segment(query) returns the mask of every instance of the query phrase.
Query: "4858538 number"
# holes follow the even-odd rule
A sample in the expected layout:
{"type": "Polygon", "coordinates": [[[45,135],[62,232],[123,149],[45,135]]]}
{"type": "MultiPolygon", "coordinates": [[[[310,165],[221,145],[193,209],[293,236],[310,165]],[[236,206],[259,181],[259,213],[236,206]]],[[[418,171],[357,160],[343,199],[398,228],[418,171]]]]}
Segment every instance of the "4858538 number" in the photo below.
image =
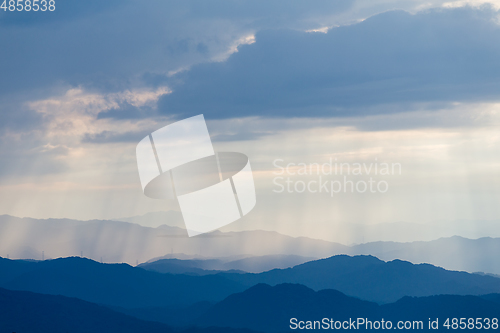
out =
{"type": "Polygon", "coordinates": [[[480,330],[482,329],[487,330],[491,329],[496,331],[499,327],[499,323],[497,318],[491,318],[493,319],[487,318],[448,318],[443,325],[445,327],[448,329],[467,329],[471,330],[473,329],[480,330]]]}
{"type": "Polygon", "coordinates": [[[26,12],[33,11],[55,11],[56,8],[55,4],[55,0],[3,0],[2,5],[1,3],[0,9],[13,12],[16,11],[28,11],[26,12]]]}

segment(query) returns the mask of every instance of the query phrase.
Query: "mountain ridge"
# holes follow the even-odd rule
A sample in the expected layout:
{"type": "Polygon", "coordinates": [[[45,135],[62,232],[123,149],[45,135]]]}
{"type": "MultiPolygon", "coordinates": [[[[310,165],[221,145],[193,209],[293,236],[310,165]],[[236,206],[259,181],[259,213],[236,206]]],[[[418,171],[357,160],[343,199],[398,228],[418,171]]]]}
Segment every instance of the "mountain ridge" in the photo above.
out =
{"type": "Polygon", "coordinates": [[[468,294],[477,295],[495,293],[500,289],[500,279],[495,277],[448,270],[428,264],[413,264],[407,261],[397,260],[385,262],[373,256],[360,255],[358,256],[338,255],[332,257],[309,262],[286,269],[276,269],[258,274],[239,274],[221,273],[221,275],[248,286],[263,283],[274,285],[285,283],[295,283],[305,285],[315,290],[328,289],[336,289],[350,296],[380,303],[386,303],[393,302],[404,296],[428,296],[438,294],[454,294],[461,295],[468,294]]]}
{"type": "Polygon", "coordinates": [[[339,255],[328,258],[307,262],[287,269],[275,269],[261,273],[230,273],[226,272],[199,276],[180,274],[163,274],[124,264],[103,264],[87,259],[75,257],[35,262],[19,262],[15,260],[0,259],[0,287],[15,290],[22,290],[50,294],[59,294],[71,297],[77,297],[87,301],[125,308],[180,306],[186,306],[202,301],[217,302],[230,295],[260,283],[275,285],[286,283],[302,284],[314,290],[335,289],[349,296],[379,303],[391,303],[404,296],[429,296],[438,294],[477,295],[500,293],[500,278],[447,270],[428,264],[415,265],[409,262],[398,260],[386,262],[372,256],[355,256],[339,255]]]}
{"type": "MultiPolygon", "coordinates": [[[[351,246],[303,237],[293,237],[282,235],[275,231],[260,231],[224,232],[218,231],[189,238],[184,229],[162,225],[156,228],[144,227],[133,223],[102,220],[80,221],[65,219],[53,219],[39,220],[27,218],[23,219],[2,215],[0,219],[0,253],[3,257],[42,259],[42,250],[45,258],[69,257],[78,255],[105,262],[125,262],[131,265],[167,257],[166,253],[178,253],[178,258],[221,258],[229,256],[242,259],[246,257],[272,255],[293,255],[314,258],[323,258],[339,254],[359,255],[363,254],[372,255],[387,261],[398,259],[410,261],[414,263],[430,263],[447,269],[500,274],[500,263],[492,253],[500,253],[500,238],[485,237],[477,239],[469,239],[458,236],[443,238],[428,242],[418,241],[409,243],[399,242],[374,242],[351,246]]],[[[284,266],[278,263],[266,266],[266,270],[284,266]]],[[[236,269],[246,270],[241,267],[232,267],[236,269]]],[[[260,271],[247,268],[253,272],[260,271]]]]}
{"type": "MultiPolygon", "coordinates": [[[[422,323],[419,329],[412,327],[414,331],[432,332],[437,330],[428,328],[429,320],[439,318],[439,325],[437,331],[447,331],[444,325],[446,318],[491,318],[497,318],[500,311],[500,303],[495,303],[477,296],[440,295],[423,297],[403,297],[393,303],[381,305],[346,295],[336,290],[329,289],[316,291],[299,284],[283,284],[272,286],[265,284],[258,284],[242,292],[231,295],[206,311],[196,322],[201,327],[213,325],[219,326],[223,324],[230,327],[255,329],[266,332],[275,332],[294,331],[292,319],[304,322],[304,326],[307,321],[319,321],[322,325],[324,317],[331,326],[331,321],[353,321],[357,323],[358,318],[373,322],[382,320],[391,321],[391,328],[395,329],[399,321],[407,321],[412,325],[417,321],[422,323]]],[[[366,324],[354,328],[361,330],[368,330],[366,324]]]]}

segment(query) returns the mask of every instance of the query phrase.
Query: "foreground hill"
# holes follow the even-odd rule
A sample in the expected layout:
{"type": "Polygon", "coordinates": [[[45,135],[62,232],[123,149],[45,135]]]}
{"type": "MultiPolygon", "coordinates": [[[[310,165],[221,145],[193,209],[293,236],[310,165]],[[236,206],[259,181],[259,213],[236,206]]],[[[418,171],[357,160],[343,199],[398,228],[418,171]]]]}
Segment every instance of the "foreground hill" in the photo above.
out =
{"type": "Polygon", "coordinates": [[[144,321],[115,312],[105,307],[77,299],[60,296],[44,295],[23,291],[13,291],[0,288],[0,324],[2,332],[48,332],[52,333],[59,332],[101,332],[105,333],[114,332],[173,332],[169,327],[159,323],[144,321]]]}
{"type": "Polygon", "coordinates": [[[229,327],[239,327],[250,328],[263,331],[283,331],[288,330],[290,318],[309,318],[306,320],[320,320],[325,316],[343,318],[359,313],[376,313],[378,309],[378,304],[349,297],[335,290],[324,290],[316,292],[302,285],[294,284],[283,284],[272,287],[266,284],[259,284],[243,292],[232,295],[211,308],[197,320],[198,324],[204,326],[219,326],[223,325],[229,327]]]}
{"type": "MultiPolygon", "coordinates": [[[[335,290],[322,290],[316,292],[304,286],[295,284],[283,284],[272,287],[265,284],[259,284],[241,293],[232,295],[215,305],[199,318],[197,323],[202,326],[212,325],[255,329],[267,332],[277,332],[290,331],[290,318],[305,321],[321,321],[325,318],[343,321],[351,318],[355,321],[359,318],[364,318],[374,322],[383,319],[392,321],[393,330],[399,321],[410,321],[412,326],[414,321],[421,321],[423,329],[417,331],[428,331],[429,317],[433,320],[439,318],[439,331],[448,331],[443,325],[447,318],[498,318],[500,314],[500,304],[496,303],[474,296],[467,296],[445,295],[417,298],[405,297],[394,303],[380,306],[374,303],[347,296],[335,290]]],[[[367,329],[365,325],[360,325],[359,330],[367,329]]]]}
{"type": "Polygon", "coordinates": [[[60,296],[44,295],[22,291],[12,291],[0,288],[0,324],[2,332],[97,332],[107,333],[112,332],[172,332],[174,331],[163,324],[144,321],[115,312],[105,307],[94,304],[77,299],[60,296]]]}
{"type": "Polygon", "coordinates": [[[135,333],[140,332],[157,333],[213,333],[217,332],[228,333],[250,333],[248,330],[213,327],[205,329],[192,328],[179,331],[158,322],[145,321],[113,311],[106,307],[77,299],[62,296],[46,295],[22,291],[13,291],[0,288],[0,328],[2,332],[41,333],[64,333],[68,332],[77,333],[135,333]]]}

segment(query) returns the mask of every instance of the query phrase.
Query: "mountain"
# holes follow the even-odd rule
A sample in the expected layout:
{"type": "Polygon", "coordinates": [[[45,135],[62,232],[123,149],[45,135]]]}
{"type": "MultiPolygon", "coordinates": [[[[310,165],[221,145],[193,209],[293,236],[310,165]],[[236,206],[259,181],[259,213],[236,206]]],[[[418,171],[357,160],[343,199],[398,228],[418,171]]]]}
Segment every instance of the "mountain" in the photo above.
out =
{"type": "MultiPolygon", "coordinates": [[[[208,269],[203,269],[210,267],[222,267],[225,265],[222,261],[214,259],[212,260],[191,260],[169,259],[161,259],[156,261],[148,263],[141,264],[137,266],[144,269],[149,271],[153,271],[161,273],[178,274],[199,275],[203,275],[216,274],[222,272],[222,270],[208,269]],[[207,261],[213,264],[205,264],[204,261],[207,261]]],[[[243,271],[230,270],[228,271],[237,273],[239,272],[243,273],[243,271]]]]}
{"type": "Polygon", "coordinates": [[[243,291],[245,287],[239,283],[218,275],[198,276],[163,274],[129,266],[125,264],[103,264],[87,259],[76,257],[66,258],[36,262],[26,262],[14,260],[0,259],[1,287],[13,290],[23,290],[46,294],[61,295],[79,298],[90,302],[126,308],[176,306],[193,304],[202,301],[218,301],[235,292],[243,291]]]}
{"type": "Polygon", "coordinates": [[[285,269],[276,269],[258,274],[222,273],[200,276],[163,274],[124,264],[103,264],[87,259],[75,257],[35,262],[20,262],[16,260],[0,259],[0,287],[15,290],[24,290],[48,294],[58,294],[82,299],[91,302],[132,309],[150,307],[187,306],[202,301],[217,302],[234,293],[260,283],[275,285],[283,283],[296,283],[304,285],[315,290],[328,289],[335,289],[347,295],[379,303],[391,303],[404,296],[426,296],[442,294],[477,295],[500,293],[500,278],[447,270],[427,264],[416,265],[398,260],[386,262],[371,256],[353,256],[340,255],[324,259],[313,261],[285,269]]]}
{"type": "MultiPolygon", "coordinates": [[[[399,222],[368,224],[362,224],[332,221],[316,221],[319,227],[308,230],[309,233],[301,236],[345,244],[356,244],[383,241],[407,242],[422,241],[430,241],[440,238],[445,238],[456,236],[473,239],[485,237],[500,237],[500,220],[470,220],[460,219],[450,221],[440,220],[429,223],[399,222]],[[335,227],[335,233],[325,234],[320,225],[327,224],[335,227]]],[[[174,227],[185,228],[182,213],[175,211],[159,211],[132,217],[115,219],[119,221],[136,223],[144,226],[155,227],[162,225],[174,227]]],[[[245,218],[221,228],[221,232],[241,232],[251,230],[265,230],[269,227],[267,221],[245,218]]],[[[285,231],[275,230],[284,234],[290,234],[285,231]]]]}
{"type": "Polygon", "coordinates": [[[500,304],[489,301],[477,296],[467,295],[437,295],[426,297],[410,297],[406,296],[394,303],[382,305],[382,309],[394,315],[390,317],[400,318],[404,320],[410,320],[414,316],[421,318],[444,317],[453,318],[477,318],[475,317],[484,318],[497,318],[500,313],[500,304]]]}
{"type": "Polygon", "coordinates": [[[156,228],[144,227],[133,223],[114,221],[80,221],[65,219],[57,219],[39,220],[1,215],[0,220],[0,253],[5,257],[29,259],[42,259],[42,250],[47,258],[52,258],[82,255],[97,261],[110,262],[125,262],[131,264],[148,261],[152,258],[163,256],[167,253],[180,253],[193,256],[214,257],[237,256],[241,257],[285,254],[319,258],[345,252],[349,248],[344,245],[301,237],[296,238],[269,231],[224,232],[216,231],[190,238],[184,229],[164,225],[156,228]],[[35,248],[36,257],[25,257],[27,247],[35,248]]]}
{"type": "MultiPolygon", "coordinates": [[[[275,226],[275,231],[293,236],[302,236],[316,239],[320,239],[343,244],[356,244],[383,241],[410,242],[417,241],[431,241],[440,238],[445,238],[456,236],[473,239],[485,237],[500,237],[500,220],[462,220],[442,221],[434,221],[430,223],[398,222],[370,224],[360,224],[341,221],[321,220],[316,220],[312,221],[314,228],[300,229],[300,234],[294,233],[286,225],[280,226],[275,226]],[[336,231],[325,233],[325,229],[336,231]]],[[[268,221],[264,219],[257,219],[245,218],[221,228],[220,230],[224,232],[238,232],[258,229],[267,230],[269,227],[268,221]]]]}
{"type": "Polygon", "coordinates": [[[141,264],[138,267],[162,273],[183,274],[194,274],[199,275],[214,274],[223,271],[240,271],[258,273],[277,268],[287,268],[316,259],[311,257],[305,257],[293,255],[269,255],[265,256],[250,257],[236,260],[228,260],[228,258],[212,259],[191,259],[187,260],[175,259],[162,259],[141,264]]]}
{"type": "Polygon", "coordinates": [[[28,218],[18,218],[2,214],[0,218],[0,253],[11,258],[34,259],[42,260],[42,250],[46,258],[65,257],[81,255],[97,260],[102,260],[106,262],[126,262],[134,264],[138,261],[143,261],[171,250],[167,238],[161,237],[167,234],[171,237],[187,237],[185,230],[171,227],[147,228],[131,223],[101,220],[81,221],[66,219],[52,219],[40,220],[28,218]],[[28,254],[26,249],[31,249],[28,254]]]}
{"type": "Polygon", "coordinates": [[[2,258],[0,258],[0,286],[13,280],[19,276],[26,274],[28,274],[36,269],[37,265],[37,261],[29,260],[13,260],[2,258]]]}
{"type": "Polygon", "coordinates": [[[477,295],[500,292],[500,279],[495,277],[448,270],[427,264],[415,264],[399,260],[385,262],[372,256],[355,256],[339,255],[328,258],[309,262],[286,269],[276,269],[258,274],[234,274],[224,273],[218,274],[239,283],[250,286],[260,283],[275,285],[283,283],[295,283],[305,285],[315,290],[328,289],[336,289],[348,295],[375,302],[382,303],[394,302],[404,296],[426,296],[442,294],[477,295]]]}
{"type": "MultiPolygon", "coordinates": [[[[498,289],[500,278],[457,272],[451,272],[428,265],[414,265],[397,261],[386,263],[372,257],[356,257],[338,256],[327,259],[309,262],[290,269],[278,270],[257,274],[222,274],[196,277],[184,275],[160,274],[122,264],[103,264],[80,258],[70,258],[37,262],[16,261],[4,259],[0,260],[0,269],[3,281],[13,278],[7,285],[28,286],[46,293],[68,294],[115,306],[135,305],[121,311],[144,319],[169,321],[182,326],[197,324],[201,327],[216,326],[206,330],[192,328],[182,332],[237,332],[239,328],[276,332],[288,330],[291,317],[300,320],[320,320],[324,317],[342,321],[350,317],[378,320],[420,320],[427,325],[428,318],[438,318],[442,326],[446,318],[497,318],[500,313],[499,293],[480,296],[439,295],[452,290],[473,290],[498,289]],[[361,291],[374,290],[384,294],[392,287],[399,291],[403,285],[415,288],[413,294],[434,293],[438,295],[426,297],[403,297],[396,302],[382,305],[356,298],[335,290],[315,290],[298,284],[279,284],[273,287],[262,284],[229,292],[214,305],[209,302],[196,302],[181,307],[168,304],[179,304],[179,299],[207,297],[232,283],[220,276],[268,277],[278,272],[285,273],[293,277],[302,276],[312,280],[312,284],[331,283],[345,283],[347,279],[355,289],[367,284],[361,291]],[[232,327],[236,330],[218,328],[217,326],[232,327]],[[188,291],[192,292],[203,297],[194,297],[188,291]],[[321,279],[314,282],[313,275],[321,279]],[[390,265],[403,266],[396,269],[390,265]],[[385,270],[389,275],[379,274],[385,270]]],[[[5,332],[172,332],[170,328],[157,322],[148,322],[115,312],[103,306],[68,297],[36,294],[31,292],[0,289],[0,322],[5,332]]]]}
{"type": "Polygon", "coordinates": [[[0,288],[0,324],[2,332],[34,332],[39,333],[48,332],[101,332],[105,333],[116,332],[164,332],[174,332],[170,328],[161,323],[144,321],[111,310],[103,306],[72,298],[62,296],[44,295],[23,291],[13,291],[0,288]]]}
{"type": "Polygon", "coordinates": [[[124,222],[133,223],[148,227],[155,228],[161,226],[177,227],[178,228],[185,229],[185,225],[182,214],[181,212],[175,211],[169,210],[171,211],[157,212],[150,212],[143,215],[115,219],[116,221],[120,221],[124,222]]]}
{"type": "Polygon", "coordinates": [[[112,310],[106,307],[88,302],[79,299],[53,295],[45,295],[23,291],[13,291],[0,288],[0,328],[2,332],[43,333],[64,333],[68,332],[77,333],[135,333],[139,332],[160,333],[176,332],[181,333],[252,333],[248,330],[214,327],[204,329],[192,328],[180,330],[171,328],[159,322],[141,320],[112,310]]]}
{"type": "Polygon", "coordinates": [[[500,304],[500,294],[496,293],[498,294],[491,294],[483,295],[480,297],[486,300],[492,301],[500,304]]]}
{"type": "Polygon", "coordinates": [[[324,290],[316,292],[302,285],[294,284],[283,284],[272,287],[266,284],[258,284],[241,293],[231,295],[211,308],[196,321],[203,326],[220,326],[250,328],[266,332],[273,331],[283,331],[288,330],[289,320],[294,317],[299,318],[307,318],[311,320],[320,319],[326,316],[337,316],[342,318],[357,313],[374,313],[378,308],[377,304],[349,297],[335,290],[324,290]]]}
{"type": "Polygon", "coordinates": [[[223,267],[227,270],[231,269],[236,270],[241,270],[247,272],[254,273],[258,273],[270,270],[277,268],[282,269],[292,267],[318,258],[306,257],[294,255],[268,255],[266,256],[258,256],[250,257],[232,261],[225,263],[223,267]]]}
{"type": "Polygon", "coordinates": [[[494,253],[500,253],[500,238],[490,238],[468,239],[456,236],[427,242],[420,241],[408,243],[388,242],[377,242],[348,246],[330,242],[302,237],[295,238],[270,231],[214,232],[189,238],[184,229],[163,225],[156,228],[144,227],[133,223],[113,221],[80,221],[64,219],[37,220],[26,218],[18,218],[2,215],[0,219],[0,254],[14,258],[42,259],[42,250],[46,258],[52,258],[82,255],[97,261],[110,262],[125,262],[132,265],[157,259],[177,258],[220,259],[227,265],[219,267],[197,268],[212,270],[228,270],[233,269],[254,272],[260,272],[275,268],[284,268],[298,264],[309,258],[323,258],[338,254],[360,255],[359,254],[373,255],[384,260],[400,259],[416,263],[428,263],[441,266],[447,269],[500,274],[500,261],[495,259],[494,253]]]}
{"type": "MultiPolygon", "coordinates": [[[[239,328],[247,328],[269,332],[275,332],[294,331],[290,328],[291,318],[295,318],[299,321],[321,321],[326,317],[329,324],[333,321],[348,321],[352,319],[357,323],[357,318],[363,318],[372,322],[384,320],[391,321],[391,328],[395,329],[399,321],[408,321],[412,326],[415,321],[422,321],[422,329],[417,331],[437,331],[428,329],[429,317],[433,320],[439,319],[439,331],[449,331],[443,325],[447,318],[497,318],[500,313],[500,304],[472,296],[442,295],[426,297],[405,297],[393,303],[380,306],[374,303],[347,296],[337,290],[321,290],[316,292],[309,288],[296,284],[283,284],[272,287],[265,284],[259,284],[241,293],[231,295],[211,308],[196,321],[199,326],[225,326],[239,328]]],[[[356,325],[356,329],[366,330],[367,326],[361,323],[360,327],[356,325]]]]}
{"type": "Polygon", "coordinates": [[[500,252],[500,238],[495,238],[487,237],[476,239],[468,239],[461,237],[455,236],[448,238],[443,238],[428,242],[414,242],[408,243],[386,242],[376,242],[352,246],[348,253],[351,254],[367,254],[375,256],[383,260],[403,259],[415,263],[431,263],[452,270],[461,270],[472,272],[500,273],[500,262],[494,254],[500,252]]]}
{"type": "MultiPolygon", "coordinates": [[[[213,307],[214,303],[206,301],[196,303],[186,306],[174,306],[156,307],[134,308],[126,308],[114,307],[111,309],[146,321],[154,321],[164,323],[173,327],[191,327],[199,317],[206,313],[209,309],[213,307]]],[[[223,323],[223,327],[228,326],[223,323]]]]}

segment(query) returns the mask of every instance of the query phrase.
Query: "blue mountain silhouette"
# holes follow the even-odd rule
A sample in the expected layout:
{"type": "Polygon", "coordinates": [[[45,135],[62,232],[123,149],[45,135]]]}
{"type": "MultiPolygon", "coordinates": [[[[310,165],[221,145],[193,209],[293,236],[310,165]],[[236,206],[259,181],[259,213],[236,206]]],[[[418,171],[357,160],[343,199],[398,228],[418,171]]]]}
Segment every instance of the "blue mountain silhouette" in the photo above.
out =
{"type": "Polygon", "coordinates": [[[41,333],[64,333],[68,332],[77,333],[135,333],[140,332],[157,333],[213,333],[217,332],[234,333],[249,333],[249,330],[216,328],[200,329],[193,328],[181,331],[173,329],[162,323],[141,320],[112,310],[106,307],[77,299],[53,295],[45,295],[23,291],[13,291],[0,288],[0,332],[41,333]]]}
{"type": "MultiPolygon", "coordinates": [[[[234,294],[210,308],[207,312],[198,319],[198,324],[203,326],[208,325],[247,328],[269,332],[279,332],[290,331],[290,318],[306,321],[321,321],[325,318],[343,321],[351,319],[364,318],[371,321],[390,320],[395,327],[398,321],[421,321],[423,325],[423,331],[437,331],[428,329],[429,317],[433,320],[439,319],[439,331],[450,331],[442,326],[447,318],[498,318],[500,314],[500,304],[492,302],[476,296],[441,295],[417,298],[413,297],[405,297],[394,303],[382,305],[347,296],[337,290],[321,290],[316,292],[311,289],[299,284],[282,284],[272,287],[266,284],[258,284],[241,293],[234,294]]],[[[363,331],[366,326],[359,326],[363,331]]]]}
{"type": "Polygon", "coordinates": [[[24,290],[47,294],[53,294],[79,298],[91,302],[115,306],[132,308],[153,306],[186,305],[202,301],[218,301],[235,292],[243,291],[245,287],[220,275],[195,276],[164,274],[153,272],[123,264],[102,264],[88,259],[76,257],[65,258],[36,262],[0,259],[0,287],[15,290],[24,290]]]}
{"type": "Polygon", "coordinates": [[[201,276],[162,274],[123,264],[101,264],[91,260],[75,257],[37,262],[28,262],[0,259],[0,287],[16,290],[25,290],[49,294],[57,294],[79,298],[92,302],[113,306],[129,308],[185,306],[202,301],[217,302],[236,292],[240,292],[256,284],[263,283],[274,285],[285,283],[295,283],[302,284],[314,290],[335,289],[347,295],[379,303],[391,303],[405,296],[429,296],[442,294],[477,295],[500,293],[500,278],[447,270],[427,264],[416,265],[398,260],[386,262],[370,256],[351,256],[341,255],[309,262],[287,269],[276,269],[258,274],[246,274],[224,273],[201,276]]]}
{"type": "Polygon", "coordinates": [[[152,261],[138,265],[138,267],[162,273],[183,274],[193,274],[200,275],[213,274],[222,271],[234,271],[258,273],[270,270],[276,268],[288,268],[316,259],[311,257],[305,257],[293,255],[267,255],[265,256],[259,256],[243,258],[234,260],[212,259],[187,259],[165,258],[152,261]]]}
{"type": "Polygon", "coordinates": [[[404,296],[428,296],[440,294],[477,295],[500,292],[500,278],[447,270],[428,264],[420,264],[416,265],[405,261],[397,260],[385,262],[372,256],[354,256],[340,255],[324,259],[309,262],[287,269],[277,269],[259,274],[220,274],[240,283],[250,286],[260,283],[266,283],[272,285],[283,283],[296,283],[305,285],[315,290],[328,289],[336,289],[348,295],[375,302],[382,303],[394,302],[404,296]]]}

